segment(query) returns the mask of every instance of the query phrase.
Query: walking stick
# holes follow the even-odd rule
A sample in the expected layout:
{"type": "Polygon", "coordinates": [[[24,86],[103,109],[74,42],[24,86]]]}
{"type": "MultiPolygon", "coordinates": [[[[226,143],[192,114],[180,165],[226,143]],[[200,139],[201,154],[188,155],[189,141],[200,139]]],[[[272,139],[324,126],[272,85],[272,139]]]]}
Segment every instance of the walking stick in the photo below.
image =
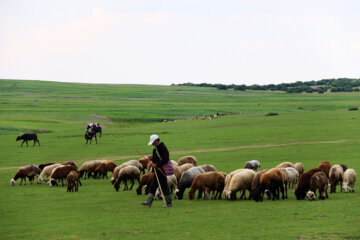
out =
{"type": "Polygon", "coordinates": [[[155,175],[157,180],[161,195],[165,204],[166,209],[167,207],[167,205],[163,192],[158,178],[156,168],[154,169],[155,175]]]}

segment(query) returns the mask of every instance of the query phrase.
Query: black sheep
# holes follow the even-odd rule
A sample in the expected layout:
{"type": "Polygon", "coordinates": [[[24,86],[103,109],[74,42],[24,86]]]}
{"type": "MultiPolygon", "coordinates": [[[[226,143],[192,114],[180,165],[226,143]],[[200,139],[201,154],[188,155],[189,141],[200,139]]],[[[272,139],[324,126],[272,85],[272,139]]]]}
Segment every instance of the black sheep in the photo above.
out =
{"type": "Polygon", "coordinates": [[[22,148],[23,143],[26,142],[28,148],[28,141],[29,141],[33,140],[34,142],[33,146],[35,146],[35,145],[37,141],[40,147],[40,143],[37,137],[37,134],[29,134],[27,133],[17,137],[16,141],[23,140],[22,144],[21,145],[22,148]]]}

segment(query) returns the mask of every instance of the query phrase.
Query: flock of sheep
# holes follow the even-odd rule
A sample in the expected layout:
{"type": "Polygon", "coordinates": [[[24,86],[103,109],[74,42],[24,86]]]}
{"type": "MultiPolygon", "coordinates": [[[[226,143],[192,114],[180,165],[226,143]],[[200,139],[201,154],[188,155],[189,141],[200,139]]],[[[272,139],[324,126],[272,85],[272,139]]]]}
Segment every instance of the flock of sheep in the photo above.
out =
{"type": "MultiPolygon", "coordinates": [[[[181,157],[178,161],[171,160],[175,170],[174,175],[167,176],[169,189],[171,193],[175,192],[175,198],[182,199],[186,189],[189,188],[188,195],[190,200],[194,199],[196,190],[199,198],[209,199],[212,193],[211,199],[221,199],[222,195],[229,200],[236,200],[236,194],[240,191],[240,199],[246,199],[246,191],[250,192],[248,198],[257,201],[262,201],[264,196],[273,200],[280,198],[284,199],[288,197],[288,188],[294,189],[297,200],[308,198],[309,200],[324,199],[328,198],[327,189],[330,188],[330,193],[336,193],[336,186],[340,184],[342,192],[354,192],[354,187],[356,180],[356,171],[343,164],[336,164],[332,166],[329,161],[322,161],[318,167],[305,172],[303,164],[299,163],[284,162],[273,168],[259,171],[260,165],[259,161],[253,160],[245,163],[244,168],[238,169],[229,173],[220,172],[212,165],[207,164],[198,166],[195,156],[181,157]]],[[[119,192],[120,184],[124,185],[124,190],[131,190],[137,180],[138,184],[136,193],[141,196],[143,186],[146,194],[149,192],[150,184],[154,176],[150,166],[152,156],[148,156],[135,160],[130,160],[117,166],[113,161],[100,160],[85,161],[79,170],[74,162],[40,164],[39,166],[31,165],[20,168],[10,182],[13,187],[17,180],[21,179],[20,186],[27,177],[31,183],[38,177],[37,183],[40,184],[47,179],[48,186],[63,185],[66,179],[67,192],[77,191],[81,183],[80,179],[92,178],[96,179],[103,178],[108,178],[108,171],[112,172],[111,182],[114,186],[115,190],[119,192]]]]}

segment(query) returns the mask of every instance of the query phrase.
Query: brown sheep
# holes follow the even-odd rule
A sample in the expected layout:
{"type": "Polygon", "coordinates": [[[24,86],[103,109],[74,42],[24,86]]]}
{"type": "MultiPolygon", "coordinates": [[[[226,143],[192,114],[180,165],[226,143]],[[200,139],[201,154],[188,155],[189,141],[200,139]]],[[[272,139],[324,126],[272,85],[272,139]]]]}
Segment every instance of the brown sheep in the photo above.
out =
{"type": "Polygon", "coordinates": [[[71,192],[78,191],[79,184],[81,185],[80,179],[80,175],[78,171],[74,170],[73,170],[67,175],[66,180],[68,185],[67,190],[67,192],[71,192]]]}
{"type": "Polygon", "coordinates": [[[318,167],[319,168],[326,174],[327,178],[329,178],[329,172],[331,168],[331,163],[328,161],[324,161],[320,162],[320,163],[318,167]]]}
{"type": "Polygon", "coordinates": [[[312,176],[316,173],[322,171],[320,168],[314,168],[302,174],[299,180],[295,193],[297,200],[301,200],[305,198],[306,194],[306,193],[310,188],[310,181],[312,176]]]}
{"type": "Polygon", "coordinates": [[[139,184],[140,182],[140,171],[137,167],[133,166],[126,166],[120,170],[116,181],[114,185],[114,189],[115,187],[116,191],[119,191],[121,181],[122,182],[124,182],[124,191],[127,190],[131,190],[132,189],[134,184],[134,180],[137,180],[139,184]],[[130,188],[130,189],[128,188],[127,181],[130,180],[132,184],[130,188]]]}
{"type": "Polygon", "coordinates": [[[141,173],[142,172],[144,175],[145,173],[145,168],[146,170],[148,165],[152,160],[152,156],[144,156],[144,157],[139,159],[138,161],[141,163],[142,167],[141,173]]]}
{"type": "Polygon", "coordinates": [[[61,164],[66,165],[71,165],[75,167],[77,169],[78,169],[77,164],[76,166],[75,162],[71,161],[68,161],[61,164]]]}
{"type": "Polygon", "coordinates": [[[19,168],[13,179],[12,178],[10,182],[12,186],[14,186],[16,182],[17,179],[21,178],[20,186],[21,186],[24,179],[25,183],[24,185],[26,185],[26,177],[29,179],[30,183],[31,184],[32,184],[36,176],[41,173],[41,169],[38,167],[34,165],[28,165],[20,168],[19,168]]]}
{"type": "Polygon", "coordinates": [[[255,191],[259,191],[261,186],[260,183],[260,179],[263,174],[268,171],[268,169],[264,169],[264,170],[257,172],[254,177],[252,183],[251,190],[250,199],[254,199],[254,195],[255,191]]]}
{"type": "Polygon", "coordinates": [[[57,180],[61,180],[62,184],[63,187],[64,185],[63,181],[71,171],[77,171],[77,170],[74,166],[68,165],[64,165],[58,167],[53,170],[50,176],[50,179],[48,183],[50,187],[56,185],[57,185],[57,180]]]}
{"type": "MultiPolygon", "coordinates": [[[[340,184],[340,188],[342,186],[343,176],[343,169],[341,165],[337,164],[336,164],[332,167],[331,168],[329,174],[329,181],[330,193],[336,193],[336,185],[340,184]]],[[[342,187],[341,190],[342,192],[342,187]]]]}
{"type": "Polygon", "coordinates": [[[217,194],[213,195],[213,199],[216,199],[217,195],[221,200],[221,194],[224,188],[225,178],[225,176],[221,173],[219,173],[215,171],[211,171],[211,172],[200,173],[200,174],[196,176],[192,184],[188,193],[189,198],[190,200],[194,199],[196,189],[197,191],[198,189],[198,199],[202,198],[202,193],[205,188],[213,189],[217,192],[215,193],[217,194]]]}
{"type": "Polygon", "coordinates": [[[316,189],[318,189],[319,193],[319,198],[323,200],[328,197],[327,191],[327,187],[328,179],[326,175],[323,171],[321,171],[316,173],[311,177],[310,182],[310,188],[306,196],[310,200],[316,200],[316,189]]]}
{"type": "Polygon", "coordinates": [[[254,192],[254,200],[257,201],[262,201],[263,199],[263,195],[266,189],[268,189],[272,195],[272,200],[279,199],[280,191],[282,195],[282,199],[285,199],[284,192],[284,177],[282,171],[278,168],[273,168],[271,169],[270,169],[261,175],[260,180],[260,188],[259,190],[254,192]]]}
{"type": "Polygon", "coordinates": [[[190,163],[194,166],[197,166],[197,162],[196,157],[192,156],[186,156],[184,157],[183,157],[179,159],[178,160],[178,165],[180,166],[186,163],[190,163]]]}
{"type": "Polygon", "coordinates": [[[97,178],[104,178],[104,177],[108,178],[107,173],[109,171],[113,172],[114,170],[117,166],[113,161],[107,161],[107,162],[99,164],[94,171],[94,177],[97,178]]]}
{"type": "Polygon", "coordinates": [[[141,177],[139,185],[137,189],[136,190],[137,194],[140,195],[142,194],[142,187],[145,186],[146,186],[144,190],[145,190],[145,194],[147,194],[149,193],[150,185],[152,181],[154,176],[154,172],[149,171],[141,177]]]}

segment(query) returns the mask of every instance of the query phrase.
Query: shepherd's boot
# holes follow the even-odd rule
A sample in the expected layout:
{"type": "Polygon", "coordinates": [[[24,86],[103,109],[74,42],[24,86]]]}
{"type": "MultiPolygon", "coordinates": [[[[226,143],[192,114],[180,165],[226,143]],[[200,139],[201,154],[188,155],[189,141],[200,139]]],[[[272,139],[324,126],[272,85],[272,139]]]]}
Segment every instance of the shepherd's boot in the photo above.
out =
{"type": "Polygon", "coordinates": [[[148,195],[148,200],[147,198],[146,202],[140,202],[140,204],[145,206],[149,208],[150,208],[154,199],[155,195],[150,193],[148,195]]]}
{"type": "Polygon", "coordinates": [[[172,207],[172,200],[171,195],[166,195],[168,196],[165,196],[166,203],[166,207],[165,205],[163,206],[164,208],[171,207],[172,207]]]}

